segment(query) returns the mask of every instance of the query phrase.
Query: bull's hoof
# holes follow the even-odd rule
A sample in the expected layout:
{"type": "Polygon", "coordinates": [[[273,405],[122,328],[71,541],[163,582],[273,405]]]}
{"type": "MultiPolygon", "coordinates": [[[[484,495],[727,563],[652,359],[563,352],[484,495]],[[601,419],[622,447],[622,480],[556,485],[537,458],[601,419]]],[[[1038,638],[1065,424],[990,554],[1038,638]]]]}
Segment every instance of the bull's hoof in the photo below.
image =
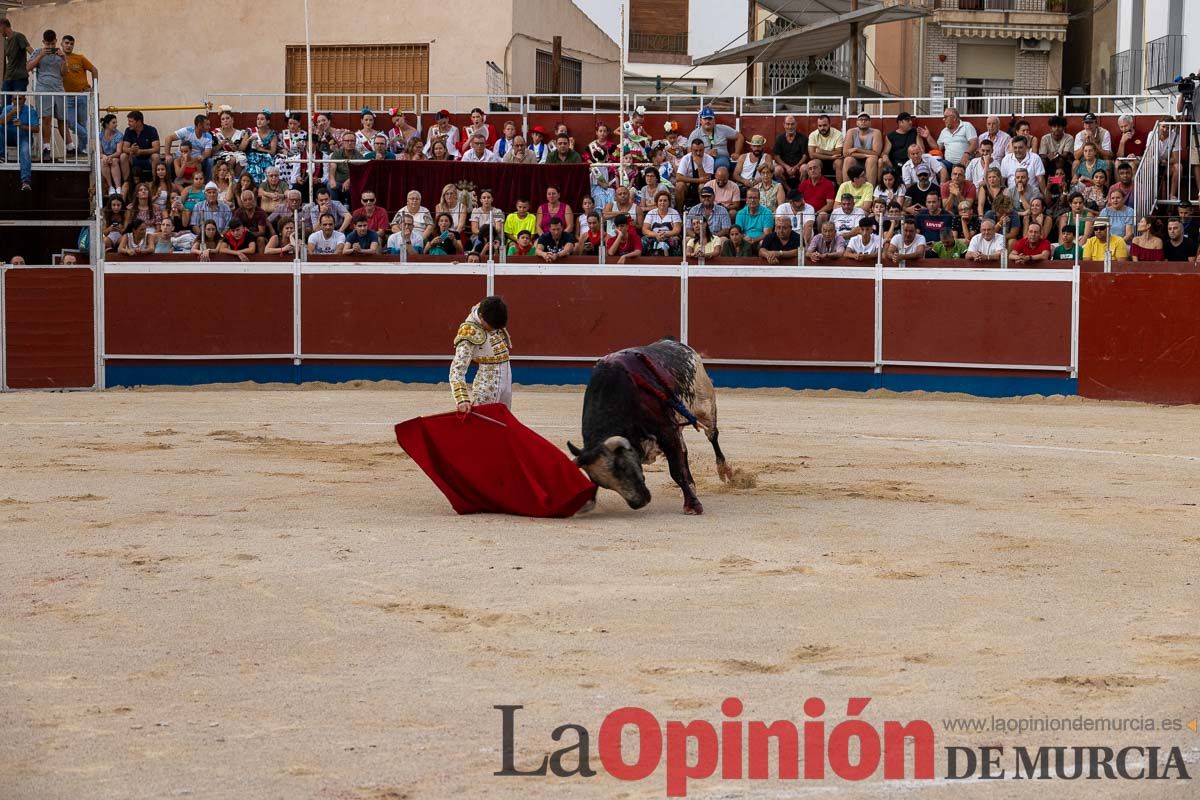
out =
{"type": "Polygon", "coordinates": [[[717,465],[718,473],[719,477],[722,482],[729,482],[733,477],[733,470],[727,463],[723,462],[717,465]]]}
{"type": "Polygon", "coordinates": [[[698,500],[691,504],[685,504],[684,509],[684,513],[688,515],[699,515],[703,514],[703,506],[698,500]]]}

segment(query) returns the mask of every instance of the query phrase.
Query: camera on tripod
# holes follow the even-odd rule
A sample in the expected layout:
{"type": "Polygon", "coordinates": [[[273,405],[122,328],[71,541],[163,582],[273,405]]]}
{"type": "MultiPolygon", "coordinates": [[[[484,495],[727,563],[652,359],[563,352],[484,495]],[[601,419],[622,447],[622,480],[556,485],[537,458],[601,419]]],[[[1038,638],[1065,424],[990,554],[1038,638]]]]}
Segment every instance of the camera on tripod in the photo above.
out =
{"type": "Polygon", "coordinates": [[[1184,97],[1189,99],[1193,97],[1195,90],[1198,77],[1196,72],[1186,76],[1180,76],[1175,79],[1178,92],[1184,97]]]}

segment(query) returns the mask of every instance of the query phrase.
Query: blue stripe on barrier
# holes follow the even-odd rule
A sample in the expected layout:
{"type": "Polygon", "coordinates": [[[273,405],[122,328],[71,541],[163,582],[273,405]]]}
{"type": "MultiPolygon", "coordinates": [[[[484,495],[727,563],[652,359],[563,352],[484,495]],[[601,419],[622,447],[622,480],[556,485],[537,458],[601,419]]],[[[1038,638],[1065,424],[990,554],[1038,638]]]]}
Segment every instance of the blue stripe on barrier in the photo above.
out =
{"type": "MultiPolygon", "coordinates": [[[[286,364],[274,363],[227,364],[219,362],[186,361],[137,364],[111,362],[106,365],[107,387],[167,385],[195,386],[212,383],[259,382],[299,383],[313,381],[334,383],[358,380],[391,380],[415,383],[443,383],[447,381],[447,367],[441,364],[422,365],[375,363],[286,364]]],[[[709,372],[716,387],[747,388],[836,389],[861,392],[880,388],[900,392],[912,391],[955,392],[985,397],[1009,397],[1035,394],[1048,395],[1077,395],[1077,381],[1070,378],[927,374],[874,373],[862,371],[759,370],[710,367],[709,372]]],[[[582,385],[588,383],[591,367],[540,367],[515,364],[514,381],[525,384],[582,385]]]]}

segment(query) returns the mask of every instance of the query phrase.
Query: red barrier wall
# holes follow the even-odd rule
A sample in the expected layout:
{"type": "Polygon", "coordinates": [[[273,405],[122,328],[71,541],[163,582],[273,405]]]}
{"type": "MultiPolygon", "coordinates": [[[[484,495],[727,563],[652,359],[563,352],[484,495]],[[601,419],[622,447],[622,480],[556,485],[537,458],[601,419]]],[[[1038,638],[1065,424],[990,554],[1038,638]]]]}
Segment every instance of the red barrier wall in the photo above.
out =
{"type": "Polygon", "coordinates": [[[289,354],[293,352],[293,290],[291,274],[118,274],[106,276],[105,311],[107,353],[129,355],[214,355],[289,354]]]}
{"type": "Polygon", "coordinates": [[[486,275],[354,275],[318,274],[301,276],[301,339],[303,352],[317,354],[396,355],[448,355],[458,324],[467,316],[471,307],[486,295],[486,275]]]}
{"type": "Polygon", "coordinates": [[[1079,351],[1079,393],[1086,397],[1166,403],[1200,403],[1200,283],[1196,275],[1164,274],[1090,274],[1082,276],[1079,351]]]}
{"type": "Polygon", "coordinates": [[[4,271],[4,287],[6,342],[6,383],[12,389],[45,389],[88,388],[95,384],[94,312],[94,275],[90,269],[64,268],[10,268],[4,271]]]}
{"type": "Polygon", "coordinates": [[[689,342],[706,357],[764,360],[843,361],[874,362],[874,280],[839,279],[747,278],[743,279],[690,277],[688,282],[689,302],[689,342]]]}
{"type": "Polygon", "coordinates": [[[978,364],[1002,364],[1048,366],[1070,365],[1071,285],[1066,283],[1024,282],[892,280],[884,282],[883,357],[885,361],[932,361],[978,364]]]}
{"type": "Polygon", "coordinates": [[[494,284],[495,292],[505,298],[513,324],[515,356],[598,356],[633,345],[654,341],[666,335],[679,337],[680,304],[679,279],[670,277],[579,276],[513,276],[497,275],[494,284]]]}

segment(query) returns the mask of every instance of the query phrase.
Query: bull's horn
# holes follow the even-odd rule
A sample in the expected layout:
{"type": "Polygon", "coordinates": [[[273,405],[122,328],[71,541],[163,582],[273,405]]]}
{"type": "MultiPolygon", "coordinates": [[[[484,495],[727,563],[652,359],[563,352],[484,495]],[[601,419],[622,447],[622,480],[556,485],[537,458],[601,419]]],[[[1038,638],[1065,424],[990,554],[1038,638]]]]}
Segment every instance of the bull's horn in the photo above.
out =
{"type": "Polygon", "coordinates": [[[578,457],[578,456],[582,455],[582,451],[571,442],[568,440],[567,445],[568,449],[572,456],[578,457]]]}
{"type": "Polygon", "coordinates": [[[605,440],[604,445],[610,452],[616,453],[623,449],[631,449],[631,445],[627,438],[620,436],[612,436],[605,440]]]}

